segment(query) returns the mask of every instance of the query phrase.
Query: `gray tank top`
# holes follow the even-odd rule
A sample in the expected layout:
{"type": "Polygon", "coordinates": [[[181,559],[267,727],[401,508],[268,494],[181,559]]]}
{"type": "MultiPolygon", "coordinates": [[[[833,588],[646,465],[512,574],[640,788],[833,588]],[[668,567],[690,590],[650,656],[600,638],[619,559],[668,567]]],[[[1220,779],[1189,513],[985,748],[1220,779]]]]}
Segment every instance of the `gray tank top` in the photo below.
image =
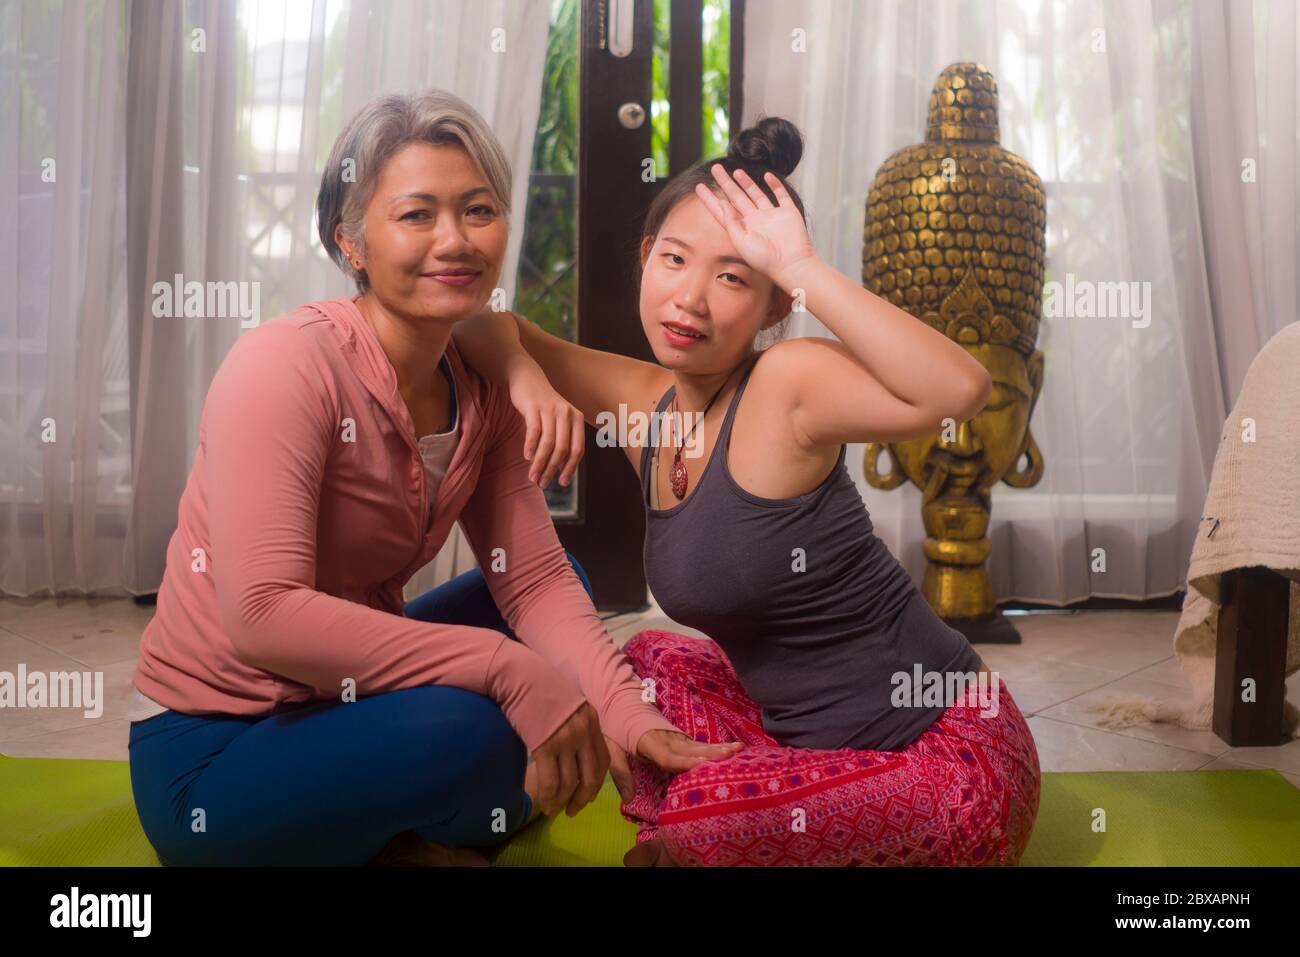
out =
{"type": "MultiPolygon", "coordinates": [[[[944,712],[943,706],[894,706],[895,673],[978,671],[981,660],[965,637],[938,618],[902,566],[875,535],[869,513],[845,466],[845,445],[831,474],[815,489],[794,499],[767,499],[750,494],[736,483],[725,462],[735,412],[761,353],[750,362],[730,402],[707,466],[692,468],[687,498],[668,509],[652,509],[650,493],[651,442],[641,450],[641,481],[647,524],[643,558],[648,585],[667,616],[712,638],[729,659],[748,694],[761,707],[763,729],[782,745],[823,749],[897,750],[909,745],[944,712]]],[[[662,413],[673,397],[675,385],[661,399],[655,412],[662,413]]],[[[661,454],[661,469],[672,456],[661,454]]]]}

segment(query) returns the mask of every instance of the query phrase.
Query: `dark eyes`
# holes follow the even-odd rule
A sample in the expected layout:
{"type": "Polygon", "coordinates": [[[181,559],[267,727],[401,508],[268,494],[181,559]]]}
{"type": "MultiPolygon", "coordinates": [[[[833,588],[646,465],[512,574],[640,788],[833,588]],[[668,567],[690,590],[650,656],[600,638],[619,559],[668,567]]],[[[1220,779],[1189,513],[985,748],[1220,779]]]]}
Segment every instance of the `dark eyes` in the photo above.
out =
{"type": "MultiPolygon", "coordinates": [[[[477,218],[490,217],[495,216],[495,209],[489,205],[481,204],[476,204],[465,211],[477,218]]],[[[424,209],[414,209],[400,216],[401,221],[412,220],[413,217],[426,217],[430,214],[424,209]]]]}
{"type": "MultiPolygon", "coordinates": [[[[731,282],[740,285],[744,284],[742,279],[734,273],[727,272],[719,275],[723,278],[727,279],[731,282]]],[[[666,253],[664,257],[668,258],[672,265],[679,265],[684,264],[684,260],[680,255],[673,253],[666,253]]]]}

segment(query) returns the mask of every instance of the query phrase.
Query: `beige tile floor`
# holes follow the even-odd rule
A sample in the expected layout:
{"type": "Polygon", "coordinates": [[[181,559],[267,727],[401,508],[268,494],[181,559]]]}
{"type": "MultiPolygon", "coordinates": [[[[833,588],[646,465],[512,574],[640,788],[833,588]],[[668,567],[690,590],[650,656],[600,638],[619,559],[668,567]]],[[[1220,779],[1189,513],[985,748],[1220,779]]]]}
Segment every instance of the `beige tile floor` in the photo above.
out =
{"type": "MultiPolygon", "coordinates": [[[[1021,646],[977,646],[988,667],[1001,673],[1032,729],[1044,771],[1223,769],[1273,767],[1300,789],[1300,738],[1273,748],[1229,748],[1212,732],[1192,731],[1169,725],[1141,725],[1119,730],[1102,729],[1086,706],[1109,693],[1128,693],[1177,700],[1187,687],[1172,651],[1172,636],[1179,615],[1172,611],[1088,611],[1020,616],[1012,619],[1024,639],[1021,646]]],[[[155,609],[124,599],[0,600],[0,671],[15,672],[21,662],[31,671],[103,671],[105,703],[102,716],[92,719],[75,709],[0,709],[0,755],[126,760],[129,725],[125,719],[140,635],[155,609]]],[[[606,626],[619,646],[642,628],[661,628],[700,635],[673,623],[653,606],[648,611],[609,618],[606,626]]],[[[1300,701],[1299,672],[1288,681],[1288,698],[1300,701]]]]}

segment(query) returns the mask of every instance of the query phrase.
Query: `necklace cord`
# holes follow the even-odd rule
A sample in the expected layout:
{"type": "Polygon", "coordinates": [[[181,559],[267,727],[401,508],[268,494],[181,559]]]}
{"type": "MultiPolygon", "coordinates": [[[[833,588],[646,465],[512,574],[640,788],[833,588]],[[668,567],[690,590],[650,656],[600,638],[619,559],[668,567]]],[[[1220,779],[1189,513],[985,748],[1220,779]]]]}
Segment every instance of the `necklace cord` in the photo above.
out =
{"type": "MultiPolygon", "coordinates": [[[[728,383],[735,370],[734,368],[706,405],[699,419],[693,425],[681,442],[688,442],[695,429],[699,425],[728,383]]],[[[659,450],[657,446],[653,458],[653,468],[651,488],[652,494],[657,488],[657,470],[659,458],[659,450]]],[[[681,445],[675,445],[674,463],[679,463],[681,455],[681,445]]],[[[674,388],[673,405],[673,411],[675,416],[677,401],[677,392],[674,388]]]]}

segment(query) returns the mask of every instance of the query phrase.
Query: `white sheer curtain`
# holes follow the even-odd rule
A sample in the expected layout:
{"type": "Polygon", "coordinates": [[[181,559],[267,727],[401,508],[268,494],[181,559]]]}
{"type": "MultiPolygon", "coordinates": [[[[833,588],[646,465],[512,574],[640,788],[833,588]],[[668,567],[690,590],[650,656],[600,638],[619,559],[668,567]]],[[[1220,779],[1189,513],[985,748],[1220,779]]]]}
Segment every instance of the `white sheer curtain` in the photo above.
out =
{"type": "MultiPolygon", "coordinates": [[[[1067,603],[1093,595],[1143,599],[1182,588],[1222,424],[1249,362],[1270,335],[1296,319],[1296,16],[1292,1],[1074,0],[873,0],[863,3],[750,0],[746,9],[745,123],[765,114],[789,116],[806,134],[805,155],[793,181],[807,204],[814,241],[822,255],[849,276],[860,276],[865,199],[876,170],[891,153],[924,138],[928,94],[939,71],[954,61],[980,61],[998,80],[1002,145],[1028,160],[1044,182],[1047,196],[1047,279],[1151,283],[1150,325],[1139,329],[1128,319],[1043,318],[1038,345],[1046,357],[1045,383],[1031,425],[1047,467],[1041,483],[1031,490],[994,487],[989,572],[995,599],[1067,603]],[[1243,159],[1257,159],[1258,182],[1242,182],[1243,159]],[[1105,548],[1106,572],[1091,570],[1092,549],[1105,548]]],[[[880,536],[919,582],[925,565],[918,490],[909,484],[885,493],[862,480],[862,445],[848,459],[880,536]]],[[[815,317],[806,316],[791,335],[829,335],[815,317]]]]}
{"type": "MultiPolygon", "coordinates": [[[[515,213],[505,278],[515,275],[546,36],[548,6],[542,1],[194,0],[0,3],[0,469],[0,593],[155,591],[195,442],[207,382],[240,331],[238,320],[155,319],[150,310],[152,282],[174,278],[260,282],[262,316],[350,290],[320,249],[311,221],[320,165],[343,118],[377,93],[441,85],[467,98],[490,119],[516,167],[515,213]]],[[[1122,320],[1044,319],[1039,333],[1047,374],[1032,425],[1047,466],[1042,483],[1031,491],[995,487],[990,572],[996,598],[1065,602],[1093,595],[1155,597],[1181,587],[1220,431],[1251,359],[1274,332],[1297,319],[1297,17],[1294,0],[860,0],[748,0],[746,21],[745,122],[761,113],[789,115],[809,137],[797,177],[820,251],[849,276],[860,272],[864,201],[873,174],[888,154],[923,137],[927,95],[938,71],[958,59],[984,62],[999,80],[1003,145],[1027,158],[1047,184],[1049,278],[1151,282],[1152,323],[1141,330],[1122,320]],[[1090,551],[1106,548],[1107,572],[1090,571],[1090,551]],[[792,46],[792,30],[804,30],[806,53],[792,46]]],[[[918,579],[924,569],[917,489],[878,492],[861,481],[861,446],[849,458],[880,535],[918,579]]],[[[407,589],[412,594],[474,564],[457,535],[407,589]]],[[[793,334],[826,334],[813,316],[793,334]]]]}
{"type": "Polygon", "coordinates": [[[123,542],[129,505],[130,439],[125,277],[124,152],[127,17],[124,3],[6,4],[0,5],[0,495],[0,591],[24,596],[58,583],[64,586],[114,588],[122,584],[123,542]]]}
{"type": "MultiPolygon", "coordinates": [[[[238,0],[109,0],[4,6],[0,17],[0,200],[6,213],[0,236],[4,288],[0,292],[0,492],[0,590],[7,594],[149,592],[158,588],[180,496],[196,450],[199,415],[211,376],[241,331],[240,319],[154,318],[153,282],[174,280],[258,282],[262,321],[309,300],[352,294],[351,287],[323,253],[312,220],[321,167],[341,123],[374,95],[441,86],[467,99],[490,121],[513,164],[515,179],[510,245],[501,280],[513,297],[548,29],[548,4],[517,0],[238,0]],[[42,160],[56,159],[55,180],[42,181],[42,160]]],[[[457,529],[437,558],[408,584],[409,596],[475,564],[457,529]]]]}
{"type": "Polygon", "coordinates": [[[1252,3],[1203,0],[1192,7],[1192,128],[1202,245],[1219,349],[1218,361],[1227,408],[1235,402],[1247,368],[1260,349],[1281,327],[1296,321],[1300,274],[1297,239],[1300,221],[1297,193],[1300,116],[1297,112],[1297,50],[1300,45],[1300,25],[1295,0],[1256,0],[1252,3]]]}

